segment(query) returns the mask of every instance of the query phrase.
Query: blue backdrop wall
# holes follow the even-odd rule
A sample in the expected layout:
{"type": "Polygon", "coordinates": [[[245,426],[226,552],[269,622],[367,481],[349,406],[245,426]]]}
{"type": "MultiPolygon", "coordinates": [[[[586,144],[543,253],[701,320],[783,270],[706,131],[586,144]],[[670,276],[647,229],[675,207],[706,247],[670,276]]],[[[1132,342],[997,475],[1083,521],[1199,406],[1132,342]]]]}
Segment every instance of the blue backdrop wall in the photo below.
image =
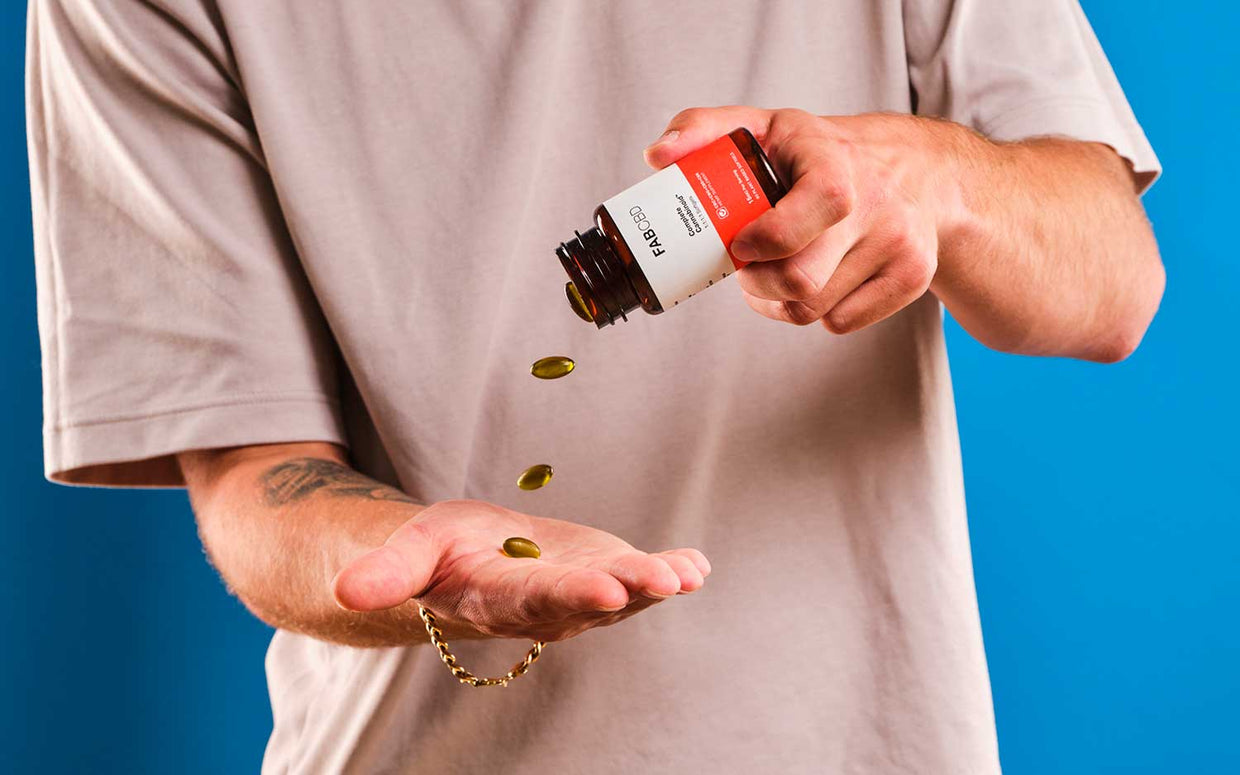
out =
{"type": "MultiPolygon", "coordinates": [[[[1240,14],[1230,3],[1086,0],[1085,7],[1167,172],[1145,200],[1159,237],[1170,280],[1161,311],[1138,354],[1115,367],[1007,356],[984,350],[949,322],[950,345],[962,436],[976,573],[1005,771],[1010,774],[1240,772],[1237,699],[1240,695],[1240,480],[1235,443],[1240,434],[1235,299],[1240,277],[1235,245],[1240,58],[1236,44],[1240,14]]],[[[24,3],[6,0],[0,6],[0,228],[6,249],[0,268],[6,302],[0,308],[0,430],[0,772],[256,772],[271,721],[261,665],[270,631],[227,595],[203,557],[184,494],[68,490],[42,481],[39,374],[22,93],[24,3]]]]}

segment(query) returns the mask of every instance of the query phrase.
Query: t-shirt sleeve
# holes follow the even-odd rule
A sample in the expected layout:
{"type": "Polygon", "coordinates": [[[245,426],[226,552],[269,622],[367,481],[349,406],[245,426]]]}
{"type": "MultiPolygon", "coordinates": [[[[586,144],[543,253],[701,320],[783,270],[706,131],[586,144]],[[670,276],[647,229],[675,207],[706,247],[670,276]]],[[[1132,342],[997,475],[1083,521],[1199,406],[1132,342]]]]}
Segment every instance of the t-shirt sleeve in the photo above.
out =
{"type": "Polygon", "coordinates": [[[1142,194],[1161,173],[1160,163],[1146,138],[1093,31],[1077,0],[904,0],[904,20],[911,82],[918,114],[940,116],[970,126],[995,140],[1017,140],[1035,136],[1054,135],[1108,144],[1132,165],[1142,194]]]}
{"type": "Polygon", "coordinates": [[[280,213],[275,190],[221,23],[210,3],[106,2],[99,0],[32,0],[28,14],[27,109],[44,400],[45,473],[55,482],[115,486],[181,486],[175,453],[185,450],[305,440],[345,443],[337,396],[337,353],[280,213]]]}

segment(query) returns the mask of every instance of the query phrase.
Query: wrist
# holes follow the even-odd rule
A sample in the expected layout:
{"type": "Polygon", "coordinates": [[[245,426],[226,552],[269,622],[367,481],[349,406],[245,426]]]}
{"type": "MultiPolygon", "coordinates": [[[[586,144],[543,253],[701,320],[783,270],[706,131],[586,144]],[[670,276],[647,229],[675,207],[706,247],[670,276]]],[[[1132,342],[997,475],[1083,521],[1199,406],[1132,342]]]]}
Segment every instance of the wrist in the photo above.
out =
{"type": "Polygon", "coordinates": [[[994,166],[999,160],[994,158],[998,147],[970,128],[944,119],[927,118],[922,120],[924,129],[923,138],[924,161],[929,177],[927,206],[932,209],[938,245],[938,266],[931,290],[967,272],[967,268],[959,266],[962,261],[978,256],[980,251],[966,247],[971,243],[975,244],[979,233],[979,212],[976,199],[978,171],[994,166]]]}
{"type": "Polygon", "coordinates": [[[969,220],[966,192],[972,167],[978,163],[978,157],[985,152],[986,140],[964,126],[942,119],[917,117],[921,128],[920,145],[923,166],[928,178],[926,189],[928,193],[926,205],[931,208],[936,231],[940,244],[951,241],[967,228],[969,220]]]}

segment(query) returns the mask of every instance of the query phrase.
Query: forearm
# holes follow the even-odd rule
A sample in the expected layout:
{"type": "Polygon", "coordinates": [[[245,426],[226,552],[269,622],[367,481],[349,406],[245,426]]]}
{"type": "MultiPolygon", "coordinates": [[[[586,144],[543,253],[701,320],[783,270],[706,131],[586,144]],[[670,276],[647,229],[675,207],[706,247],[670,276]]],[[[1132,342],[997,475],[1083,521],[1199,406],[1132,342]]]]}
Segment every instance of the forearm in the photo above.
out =
{"type": "Polygon", "coordinates": [[[185,453],[179,456],[206,552],[232,592],[258,617],[272,626],[300,632],[325,640],[356,646],[404,645],[426,637],[414,603],[370,614],[344,611],[332,598],[331,582],[336,573],[359,554],[382,545],[393,531],[423,509],[397,490],[370,479],[348,467],[342,450],[327,443],[271,445],[185,453]]]}
{"type": "Polygon", "coordinates": [[[1014,143],[994,143],[962,127],[943,122],[935,129],[953,190],[951,213],[940,228],[939,265],[931,287],[961,325],[983,344],[1005,351],[1035,355],[1058,355],[1107,362],[1123,359],[1135,349],[1158,308],[1165,279],[1154,235],[1135,190],[1129,165],[1106,145],[1048,138],[1014,143]]]}

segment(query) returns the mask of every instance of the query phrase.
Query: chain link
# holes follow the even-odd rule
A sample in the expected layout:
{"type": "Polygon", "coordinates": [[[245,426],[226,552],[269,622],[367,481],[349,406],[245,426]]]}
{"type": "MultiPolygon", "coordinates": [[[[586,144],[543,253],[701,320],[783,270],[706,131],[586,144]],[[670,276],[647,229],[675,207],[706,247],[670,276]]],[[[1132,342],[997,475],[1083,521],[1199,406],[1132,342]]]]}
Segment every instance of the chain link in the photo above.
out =
{"type": "Polygon", "coordinates": [[[537,641],[521,662],[515,665],[505,676],[497,678],[484,678],[476,676],[456,663],[456,658],[449,649],[448,643],[442,638],[443,633],[435,624],[435,616],[427,609],[419,604],[419,615],[423,622],[432,643],[438,651],[440,658],[460,683],[477,687],[482,686],[506,686],[508,682],[525,673],[538,658],[545,645],[544,641],[537,641]]]}

